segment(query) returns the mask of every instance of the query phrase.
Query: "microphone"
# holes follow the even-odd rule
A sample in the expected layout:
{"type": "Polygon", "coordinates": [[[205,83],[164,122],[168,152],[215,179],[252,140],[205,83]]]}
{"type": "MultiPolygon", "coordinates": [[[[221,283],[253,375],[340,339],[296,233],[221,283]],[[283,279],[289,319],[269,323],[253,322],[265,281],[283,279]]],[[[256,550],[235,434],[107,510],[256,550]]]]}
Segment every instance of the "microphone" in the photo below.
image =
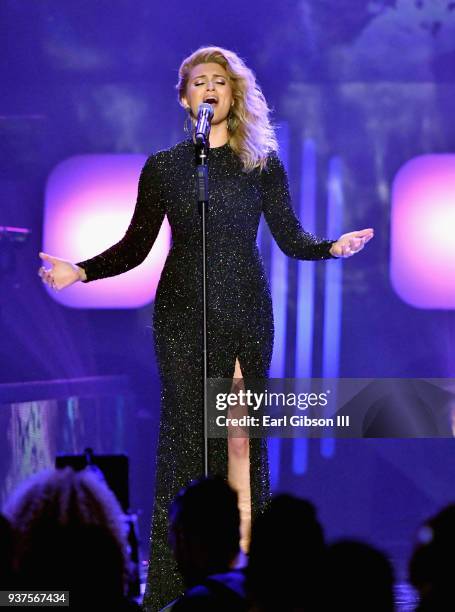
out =
{"type": "Polygon", "coordinates": [[[211,124],[211,120],[213,116],[214,112],[212,106],[208,103],[201,103],[198,109],[198,116],[197,118],[195,136],[196,144],[200,145],[205,146],[208,140],[211,124]]]}

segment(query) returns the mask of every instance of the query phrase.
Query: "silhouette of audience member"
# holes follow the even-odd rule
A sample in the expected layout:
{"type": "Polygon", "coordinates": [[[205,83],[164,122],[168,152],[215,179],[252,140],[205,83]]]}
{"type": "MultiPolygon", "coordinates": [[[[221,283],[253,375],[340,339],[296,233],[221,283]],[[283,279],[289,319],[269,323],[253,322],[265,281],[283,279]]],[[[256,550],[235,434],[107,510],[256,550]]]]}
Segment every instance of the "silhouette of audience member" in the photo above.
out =
{"type": "Polygon", "coordinates": [[[97,475],[85,471],[76,473],[70,467],[63,470],[43,471],[25,482],[13,493],[6,506],[5,513],[10,520],[16,534],[15,564],[17,571],[17,587],[29,590],[60,590],[69,591],[71,610],[103,610],[116,611],[138,609],[136,604],[128,602],[124,595],[129,569],[125,528],[121,509],[113,493],[97,475]]]}
{"type": "Polygon", "coordinates": [[[182,596],[162,610],[180,612],[196,611],[201,612],[247,612],[244,587],[245,577],[244,569],[231,569],[240,551],[240,519],[237,494],[221,477],[211,477],[196,480],[180,491],[171,504],[170,513],[169,539],[177,565],[184,579],[186,590],[182,596]]]}
{"type": "Polygon", "coordinates": [[[348,610],[352,612],[394,612],[394,574],[391,564],[384,554],[364,542],[344,540],[333,544],[328,548],[326,557],[324,581],[326,586],[323,599],[326,604],[320,608],[333,611],[348,610]]]}
{"type": "Polygon", "coordinates": [[[455,598],[453,568],[455,553],[455,504],[451,504],[442,510],[423,524],[418,533],[418,541],[414,549],[409,566],[409,576],[411,584],[415,587],[419,594],[420,602],[416,610],[420,612],[435,611],[435,612],[451,610],[455,609],[455,598]]]}
{"type": "Polygon", "coordinates": [[[10,587],[13,587],[13,562],[14,540],[13,530],[11,525],[7,518],[0,514],[0,590],[6,590],[10,587]]]}
{"type": "Polygon", "coordinates": [[[290,495],[279,495],[274,497],[265,512],[257,517],[253,525],[246,585],[249,600],[253,610],[263,612],[283,612],[299,610],[309,611],[320,610],[319,603],[323,581],[323,562],[325,550],[323,530],[317,519],[314,506],[309,502],[290,495]]]}

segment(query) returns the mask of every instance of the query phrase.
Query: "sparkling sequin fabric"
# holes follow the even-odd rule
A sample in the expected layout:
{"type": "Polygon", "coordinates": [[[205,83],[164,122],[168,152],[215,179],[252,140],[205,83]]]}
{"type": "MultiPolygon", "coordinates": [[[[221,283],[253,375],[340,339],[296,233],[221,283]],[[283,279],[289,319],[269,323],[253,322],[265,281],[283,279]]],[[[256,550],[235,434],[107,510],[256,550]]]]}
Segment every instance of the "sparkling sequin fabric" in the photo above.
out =
{"type": "MultiPolygon", "coordinates": [[[[192,140],[185,141],[149,157],[141,173],[136,206],[131,222],[122,240],[99,255],[77,264],[86,270],[87,282],[122,273],[140,264],[153,246],[165,214],[171,226],[173,242],[162,273],[156,295],[153,319],[155,347],[161,382],[161,413],[157,460],[155,503],[153,513],[150,561],[144,608],[152,612],[158,610],[182,592],[183,586],[167,543],[168,507],[175,494],[192,479],[203,473],[202,348],[202,325],[200,216],[195,201],[196,175],[192,140]]],[[[291,257],[310,260],[328,259],[332,257],[328,252],[333,240],[322,240],[303,230],[292,209],[286,173],[276,153],[270,154],[266,170],[244,173],[238,157],[227,144],[209,151],[210,199],[207,224],[208,300],[208,371],[210,377],[232,378],[237,356],[245,377],[266,378],[271,359],[274,332],[271,295],[256,242],[259,220],[263,212],[274,237],[282,250],[291,257]]],[[[250,475],[253,516],[264,508],[270,497],[269,475],[266,440],[252,439],[250,443],[250,475]]],[[[227,476],[227,445],[224,439],[210,439],[209,444],[209,471],[227,476]]]]}

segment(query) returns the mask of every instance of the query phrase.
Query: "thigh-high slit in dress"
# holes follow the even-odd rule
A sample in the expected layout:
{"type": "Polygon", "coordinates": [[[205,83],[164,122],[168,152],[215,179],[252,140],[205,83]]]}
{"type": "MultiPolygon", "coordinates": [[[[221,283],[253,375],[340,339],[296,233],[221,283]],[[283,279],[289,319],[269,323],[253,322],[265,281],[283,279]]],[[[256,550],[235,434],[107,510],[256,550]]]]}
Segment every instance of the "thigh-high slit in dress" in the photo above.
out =
{"type": "MultiPolygon", "coordinates": [[[[155,612],[181,593],[183,586],[167,543],[168,507],[175,494],[192,480],[203,474],[202,349],[202,303],[200,215],[196,203],[196,180],[193,142],[189,139],[149,157],[141,173],[135,210],[127,231],[120,241],[99,255],[77,264],[86,270],[87,282],[123,273],[140,264],[150,251],[166,214],[172,231],[172,244],[157,289],[153,317],[154,340],[161,385],[161,408],[149,569],[144,602],[145,610],[155,612]]],[[[207,221],[208,324],[208,376],[214,378],[232,378],[237,357],[244,377],[266,378],[271,360],[274,330],[270,290],[256,242],[259,221],[263,212],[274,237],[281,249],[290,257],[306,260],[331,259],[329,248],[334,241],[321,239],[303,230],[292,208],[286,172],[276,153],[270,152],[265,170],[243,171],[241,160],[228,144],[209,150],[210,198],[207,221]]],[[[250,439],[249,454],[252,517],[263,510],[270,497],[270,489],[266,439],[250,439]]],[[[227,439],[209,439],[209,472],[227,476],[227,439]]]]}

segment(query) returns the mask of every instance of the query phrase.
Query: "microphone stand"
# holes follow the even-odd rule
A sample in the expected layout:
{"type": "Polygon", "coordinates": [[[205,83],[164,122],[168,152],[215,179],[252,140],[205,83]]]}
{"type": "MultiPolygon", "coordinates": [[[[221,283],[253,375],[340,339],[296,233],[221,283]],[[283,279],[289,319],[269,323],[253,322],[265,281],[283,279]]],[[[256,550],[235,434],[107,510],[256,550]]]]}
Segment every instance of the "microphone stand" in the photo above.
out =
{"type": "Polygon", "coordinates": [[[209,198],[208,169],[207,160],[209,147],[208,138],[197,140],[195,147],[197,179],[198,203],[198,207],[201,218],[202,258],[202,287],[203,309],[203,325],[202,329],[203,335],[203,399],[204,423],[204,476],[208,476],[208,435],[207,389],[208,367],[207,342],[207,264],[206,241],[206,216],[209,198]]]}

